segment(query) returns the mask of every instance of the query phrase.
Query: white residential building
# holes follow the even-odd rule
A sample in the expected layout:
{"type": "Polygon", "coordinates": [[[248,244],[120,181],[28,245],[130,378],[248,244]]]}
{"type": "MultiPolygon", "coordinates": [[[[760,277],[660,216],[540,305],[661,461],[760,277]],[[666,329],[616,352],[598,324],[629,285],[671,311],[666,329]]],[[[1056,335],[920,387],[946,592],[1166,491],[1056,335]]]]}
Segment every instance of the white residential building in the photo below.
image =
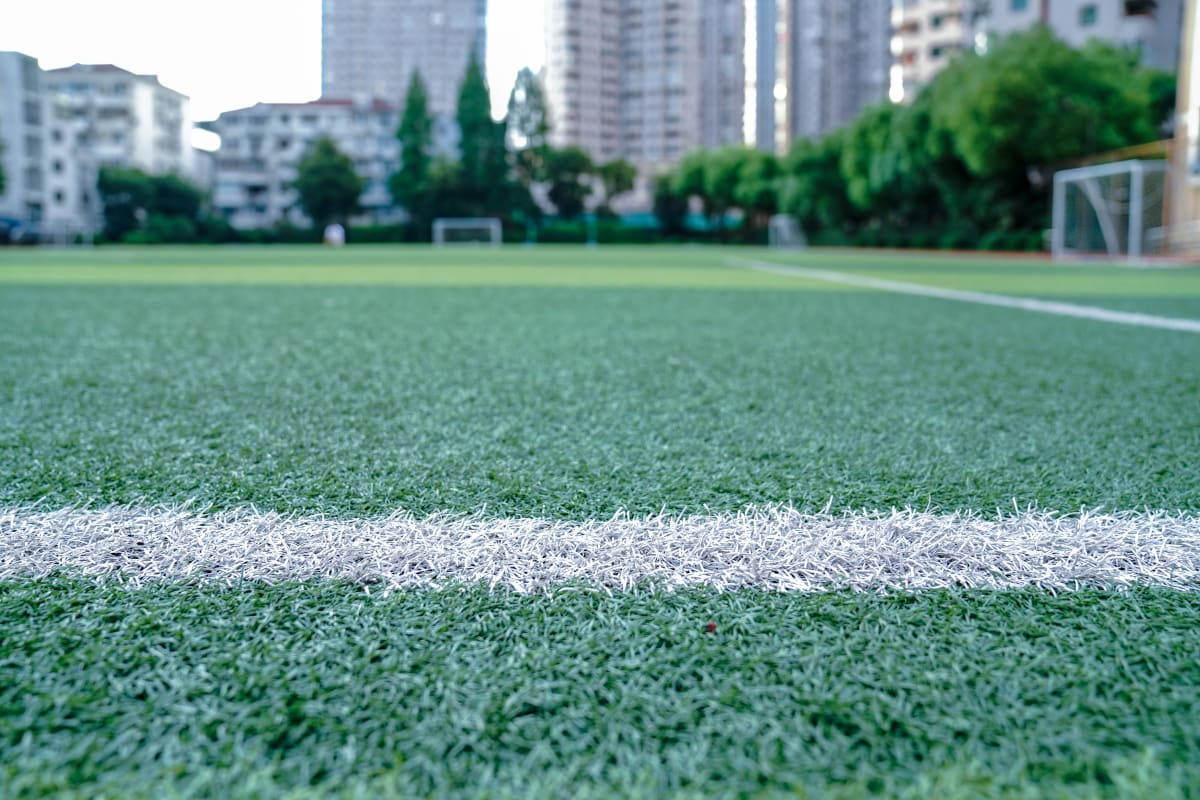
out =
{"type": "Polygon", "coordinates": [[[0,159],[5,177],[5,189],[0,194],[0,216],[15,218],[29,224],[40,224],[44,214],[46,197],[44,154],[46,138],[46,111],[42,73],[35,58],[20,53],[6,51],[0,53],[0,159]]]}
{"type": "Polygon", "coordinates": [[[993,38],[1025,29],[1039,22],[1044,23],[1062,39],[1073,46],[1081,46],[1091,39],[1098,39],[1133,48],[1141,52],[1144,65],[1173,72],[1178,68],[1180,53],[1180,36],[1184,20],[1184,0],[988,0],[971,0],[973,23],[969,28],[970,40],[977,50],[984,51],[993,38]]]}
{"type": "Polygon", "coordinates": [[[91,230],[100,226],[102,210],[96,197],[96,181],[100,169],[107,166],[134,168],[153,175],[175,174],[187,180],[195,180],[195,152],[190,140],[192,127],[188,97],[162,85],[155,76],[136,74],[111,64],[77,65],[43,72],[47,101],[48,136],[46,148],[46,219],[48,229],[91,230]]]}
{"type": "Polygon", "coordinates": [[[965,17],[968,0],[897,0],[893,9],[893,21],[894,35],[892,45],[894,59],[889,93],[892,100],[908,102],[944,68],[951,58],[963,50],[968,38],[969,24],[965,17]]]}
{"type": "Polygon", "coordinates": [[[486,0],[322,0],[322,96],[360,100],[376,98],[401,106],[414,70],[419,70],[428,90],[430,111],[435,115],[454,115],[459,89],[472,51],[481,65],[486,64],[486,0]]]}
{"type": "MultiPolygon", "coordinates": [[[[226,112],[203,126],[219,134],[221,141],[214,165],[213,208],[238,229],[267,228],[284,222],[305,226],[309,221],[298,205],[298,196],[292,185],[297,177],[298,164],[310,146],[319,139],[328,138],[354,161],[355,171],[367,182],[360,203],[365,211],[354,221],[381,225],[401,220],[402,212],[394,206],[388,187],[388,177],[400,167],[400,146],[396,136],[399,118],[396,106],[380,100],[362,102],[327,98],[308,103],[261,103],[249,108],[226,112]]],[[[458,129],[452,117],[434,117],[434,154],[450,156],[457,151],[458,129]]]]}

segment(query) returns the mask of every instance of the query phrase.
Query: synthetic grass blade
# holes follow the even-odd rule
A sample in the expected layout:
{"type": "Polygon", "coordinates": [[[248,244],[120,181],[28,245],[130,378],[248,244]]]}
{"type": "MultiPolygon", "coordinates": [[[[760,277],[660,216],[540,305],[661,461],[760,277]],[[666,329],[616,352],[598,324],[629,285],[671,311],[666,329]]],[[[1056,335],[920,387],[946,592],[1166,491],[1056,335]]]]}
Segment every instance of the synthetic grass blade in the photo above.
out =
{"type": "Polygon", "coordinates": [[[519,592],[541,592],[569,582],[625,591],[647,581],[667,587],[708,586],[723,590],[750,587],[784,591],[1039,587],[1054,590],[1146,584],[1185,590],[1200,590],[1200,518],[1162,513],[1084,514],[1073,517],[1026,511],[989,519],[973,514],[938,514],[908,510],[885,513],[805,514],[789,508],[768,508],[736,514],[636,518],[620,515],[608,520],[586,522],[397,514],[383,518],[352,520],[284,516],[244,510],[208,513],[186,510],[121,508],[39,511],[22,507],[0,512],[0,578],[48,574],[64,568],[140,584],[159,580],[266,581],[325,578],[398,587],[424,586],[449,581],[509,587],[519,592]]]}

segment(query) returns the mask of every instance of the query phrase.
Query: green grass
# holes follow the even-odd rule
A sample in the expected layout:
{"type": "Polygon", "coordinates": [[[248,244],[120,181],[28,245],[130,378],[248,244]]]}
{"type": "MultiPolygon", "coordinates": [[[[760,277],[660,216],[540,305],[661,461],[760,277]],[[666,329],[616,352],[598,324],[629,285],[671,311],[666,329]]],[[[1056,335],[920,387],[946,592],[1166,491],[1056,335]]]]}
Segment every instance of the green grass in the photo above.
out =
{"type": "MultiPolygon", "coordinates": [[[[409,510],[584,518],[631,512],[728,510],[770,502],[871,509],[900,505],[988,511],[1017,502],[1068,512],[1091,506],[1199,511],[1200,336],[841,288],[726,268],[723,251],[684,248],[443,252],[382,248],[336,254],[324,250],[212,249],[35,254],[0,270],[0,504],[206,503],[347,516],[409,510]],[[59,275],[39,286],[27,276],[54,267],[90,275],[85,286],[59,275]],[[266,285],[225,285],[228,276],[276,275],[266,285]],[[291,285],[313,269],[328,285],[291,285]],[[379,285],[357,285],[363,271],[382,277],[379,285]],[[129,286],[131,268],[150,282],[129,286]]],[[[1093,292],[1127,276],[1174,282],[1184,300],[1195,283],[1191,273],[1096,270],[1093,292]]],[[[1026,262],[964,262],[957,270],[1040,270],[1050,284],[1061,279],[1053,267],[1026,262]]],[[[879,257],[830,255],[831,264],[890,264],[879,257]]],[[[1087,271],[1071,267],[1074,298],[1087,271]]]]}
{"type": "MultiPolygon", "coordinates": [[[[406,509],[583,519],[615,512],[730,510],[763,503],[879,509],[897,504],[988,511],[1015,501],[1065,511],[1094,506],[1200,511],[1200,336],[866,291],[727,267],[729,255],[749,255],[911,281],[1200,318],[1200,272],[1052,266],[1037,261],[842,252],[801,254],[669,247],[463,251],[408,248],[205,248],[6,252],[0,262],[0,506],[187,502],[352,516],[406,509]]],[[[0,583],[0,797],[627,797],[1200,798],[1200,595],[1141,588],[1126,593],[940,592],[895,596],[689,592],[598,595],[575,588],[533,598],[469,587],[378,596],[335,583],[233,586],[160,585],[140,590],[63,576],[0,583]]]]}
{"type": "Polygon", "coordinates": [[[1145,797],[1196,797],[1200,779],[1200,595],[1143,589],[1127,593],[939,592],[899,596],[690,592],[601,595],[576,591],[525,597],[481,589],[407,592],[383,598],[331,584],[248,585],[227,589],[172,585],[135,590],[67,578],[0,583],[0,796],[15,797],[75,792],[78,797],[199,795],[270,797],[297,790],[348,796],[600,797],[797,796],[839,786],[844,797],[892,795],[941,782],[937,797],[1128,797],[1131,784],[1145,797]]]}

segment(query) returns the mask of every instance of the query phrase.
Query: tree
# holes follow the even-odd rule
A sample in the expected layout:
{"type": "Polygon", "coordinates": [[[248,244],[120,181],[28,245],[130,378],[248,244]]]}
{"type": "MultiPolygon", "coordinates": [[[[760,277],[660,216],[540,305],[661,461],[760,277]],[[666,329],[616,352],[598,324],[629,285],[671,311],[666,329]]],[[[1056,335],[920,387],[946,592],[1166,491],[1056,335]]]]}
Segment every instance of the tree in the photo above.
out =
{"type": "Polygon", "coordinates": [[[165,217],[195,220],[199,215],[204,199],[204,194],[201,190],[185,180],[175,175],[154,176],[151,180],[153,194],[152,201],[152,211],[165,217]]]}
{"type": "Polygon", "coordinates": [[[779,184],[781,169],[779,161],[774,155],[751,149],[742,160],[733,194],[737,205],[746,213],[749,223],[748,229],[760,229],[767,226],[770,217],[778,212],[779,198],[779,184]]]}
{"type": "Polygon", "coordinates": [[[719,232],[724,235],[725,218],[730,209],[737,207],[738,203],[735,193],[742,167],[749,155],[748,147],[737,145],[720,148],[709,153],[703,167],[703,194],[709,214],[719,232]]]}
{"type": "Polygon", "coordinates": [[[511,200],[509,173],[505,143],[505,125],[492,119],[490,95],[483,71],[473,51],[458,96],[457,119],[460,132],[460,154],[461,176],[465,190],[476,200],[473,214],[497,213],[507,209],[511,200]]]}
{"type": "Polygon", "coordinates": [[[515,165],[519,179],[527,186],[540,179],[542,174],[550,129],[549,115],[542,86],[535,73],[524,67],[518,74],[508,102],[506,121],[508,146],[515,152],[515,165]]]}
{"type": "Polygon", "coordinates": [[[432,140],[432,119],[428,109],[428,97],[426,88],[419,71],[414,70],[410,79],[400,125],[396,134],[401,146],[401,167],[389,177],[389,186],[393,199],[408,212],[413,223],[420,230],[427,228],[431,218],[431,188],[430,175],[432,140]]]}
{"type": "Polygon", "coordinates": [[[1044,25],[1005,38],[985,56],[966,55],[953,61],[930,88],[930,151],[935,158],[957,157],[974,180],[986,186],[986,196],[972,190],[983,210],[979,222],[989,230],[1040,230],[1048,226],[1050,175],[1060,165],[1093,154],[1154,140],[1158,135],[1149,82],[1143,78],[1136,52],[1096,42],[1077,50],[1057,39],[1044,25]]]}
{"type": "Polygon", "coordinates": [[[105,238],[114,242],[159,243],[187,242],[195,239],[204,200],[204,192],[176,175],[153,176],[136,169],[128,168],[104,167],[98,172],[97,191],[103,207],[105,238]]]}
{"type": "Polygon", "coordinates": [[[592,189],[584,180],[594,171],[593,162],[588,154],[580,148],[573,146],[563,148],[548,150],[546,160],[546,179],[549,184],[548,197],[561,217],[569,220],[578,217],[585,209],[586,200],[592,189]]]}
{"type": "Polygon", "coordinates": [[[120,242],[127,236],[140,228],[150,212],[154,201],[155,189],[153,181],[150,176],[138,170],[115,167],[102,167],[98,173],[97,190],[103,209],[105,239],[114,242],[120,242]]]}
{"type": "Polygon", "coordinates": [[[974,175],[990,177],[1015,175],[1096,153],[1153,140],[1156,135],[1147,82],[1139,78],[1136,53],[1096,42],[1078,50],[1055,38],[1048,28],[1040,25],[1005,39],[984,57],[965,56],[954,61],[935,81],[933,115],[935,126],[949,132],[959,155],[974,175]]]}
{"type": "Polygon", "coordinates": [[[344,222],[359,209],[359,200],[364,188],[364,180],[355,172],[352,159],[339,151],[334,142],[328,138],[321,138],[314,142],[298,164],[298,175],[293,185],[299,196],[299,203],[316,228],[322,228],[333,221],[344,222]]]}
{"type": "Polygon", "coordinates": [[[602,201],[597,207],[597,214],[610,217],[615,216],[611,206],[612,201],[617,197],[633,190],[637,176],[637,168],[631,163],[623,159],[617,159],[601,165],[595,169],[595,173],[600,182],[603,193],[602,201]]]}
{"type": "Polygon", "coordinates": [[[845,183],[840,170],[840,155],[845,135],[844,131],[835,131],[819,141],[797,140],[784,163],[784,179],[781,184],[780,209],[797,217],[810,240],[832,244],[846,244],[861,215],[847,196],[845,183]]]}
{"type": "Polygon", "coordinates": [[[688,210],[688,198],[679,194],[674,190],[672,177],[669,173],[655,177],[653,199],[655,215],[662,233],[669,236],[680,236],[686,232],[686,221],[688,210]]]}

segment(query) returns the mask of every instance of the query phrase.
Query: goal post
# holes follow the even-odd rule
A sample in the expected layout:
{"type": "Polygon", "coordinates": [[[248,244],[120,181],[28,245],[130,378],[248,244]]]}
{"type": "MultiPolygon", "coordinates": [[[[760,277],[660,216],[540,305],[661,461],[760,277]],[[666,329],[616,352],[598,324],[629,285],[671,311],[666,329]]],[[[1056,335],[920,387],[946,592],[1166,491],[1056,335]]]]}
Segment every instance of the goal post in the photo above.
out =
{"type": "Polygon", "coordinates": [[[807,242],[803,230],[794,216],[783,214],[776,214],[769,219],[768,226],[768,245],[772,248],[782,248],[801,249],[807,246],[807,242]]]}
{"type": "Polygon", "coordinates": [[[1056,260],[1071,256],[1100,255],[1115,259],[1136,261],[1159,250],[1162,245],[1167,182],[1167,167],[1164,161],[1131,160],[1059,171],[1054,175],[1051,244],[1052,255],[1056,260]]]}
{"type": "Polygon", "coordinates": [[[502,225],[500,219],[492,217],[480,218],[439,218],[434,220],[432,232],[434,246],[459,245],[479,245],[500,246],[502,242],[502,225]]]}

